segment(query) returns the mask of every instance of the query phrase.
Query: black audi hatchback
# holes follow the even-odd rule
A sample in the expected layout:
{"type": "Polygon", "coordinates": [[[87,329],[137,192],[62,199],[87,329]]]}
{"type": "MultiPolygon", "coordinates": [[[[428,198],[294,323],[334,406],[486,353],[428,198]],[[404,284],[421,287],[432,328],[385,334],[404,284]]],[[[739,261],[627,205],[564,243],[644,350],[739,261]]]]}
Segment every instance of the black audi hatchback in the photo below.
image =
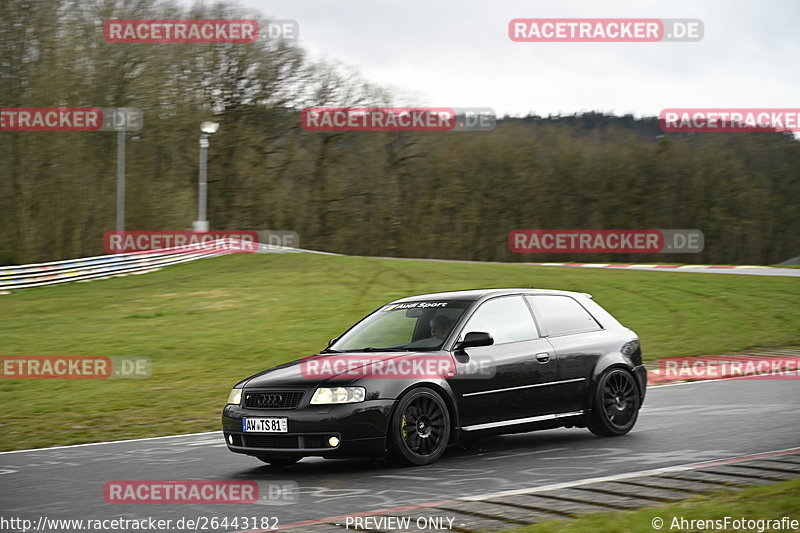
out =
{"type": "Polygon", "coordinates": [[[321,353],[260,372],[235,384],[222,415],[222,429],[229,449],[275,465],[291,464],[306,456],[390,456],[405,465],[424,465],[435,461],[450,443],[475,437],[562,427],[586,427],[598,436],[625,435],[634,425],[645,394],[646,378],[638,337],[592,300],[589,294],[554,290],[520,289],[488,289],[420,295],[398,300],[382,306],[335,339],[321,353]]]}

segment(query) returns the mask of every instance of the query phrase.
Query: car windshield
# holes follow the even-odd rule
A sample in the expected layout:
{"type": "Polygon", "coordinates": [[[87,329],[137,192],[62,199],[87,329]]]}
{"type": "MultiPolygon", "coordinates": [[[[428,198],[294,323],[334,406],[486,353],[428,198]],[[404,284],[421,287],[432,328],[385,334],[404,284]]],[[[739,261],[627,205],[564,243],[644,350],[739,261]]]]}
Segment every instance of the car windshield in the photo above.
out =
{"type": "Polygon", "coordinates": [[[333,343],[327,350],[340,352],[351,351],[415,351],[436,350],[440,349],[458,321],[472,302],[456,300],[393,303],[383,307],[365,318],[333,343]]]}

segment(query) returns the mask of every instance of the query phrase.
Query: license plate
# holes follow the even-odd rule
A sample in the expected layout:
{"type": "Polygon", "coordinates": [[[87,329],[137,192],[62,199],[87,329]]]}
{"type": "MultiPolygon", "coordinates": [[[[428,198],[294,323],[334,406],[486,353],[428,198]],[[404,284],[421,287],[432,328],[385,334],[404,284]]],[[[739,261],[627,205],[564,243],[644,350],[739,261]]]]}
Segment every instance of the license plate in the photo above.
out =
{"type": "Polygon", "coordinates": [[[242,428],[244,432],[278,433],[284,433],[288,432],[287,418],[282,418],[273,417],[269,418],[242,418],[242,428]]]}

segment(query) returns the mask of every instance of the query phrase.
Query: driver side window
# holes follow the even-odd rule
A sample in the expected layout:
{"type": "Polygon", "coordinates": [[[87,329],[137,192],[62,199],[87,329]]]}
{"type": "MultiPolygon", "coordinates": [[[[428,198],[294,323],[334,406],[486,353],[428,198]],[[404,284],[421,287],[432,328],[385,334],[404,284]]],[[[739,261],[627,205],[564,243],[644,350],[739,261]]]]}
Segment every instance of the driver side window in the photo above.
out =
{"type": "Polygon", "coordinates": [[[482,304],[470,318],[462,332],[461,337],[470,332],[488,332],[494,340],[494,344],[531,340],[539,337],[538,330],[528,307],[521,296],[507,296],[490,300],[482,304]]]}

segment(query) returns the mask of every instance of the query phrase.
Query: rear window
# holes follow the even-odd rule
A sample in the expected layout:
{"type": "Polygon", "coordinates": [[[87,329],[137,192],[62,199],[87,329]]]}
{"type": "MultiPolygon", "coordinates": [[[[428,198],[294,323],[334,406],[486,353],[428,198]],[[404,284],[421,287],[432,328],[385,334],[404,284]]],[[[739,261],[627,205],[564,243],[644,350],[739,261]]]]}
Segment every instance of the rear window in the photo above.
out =
{"type": "Polygon", "coordinates": [[[595,331],[602,329],[599,324],[585,308],[574,299],[568,296],[554,295],[536,295],[527,297],[537,311],[550,335],[563,335],[595,331]]]}

